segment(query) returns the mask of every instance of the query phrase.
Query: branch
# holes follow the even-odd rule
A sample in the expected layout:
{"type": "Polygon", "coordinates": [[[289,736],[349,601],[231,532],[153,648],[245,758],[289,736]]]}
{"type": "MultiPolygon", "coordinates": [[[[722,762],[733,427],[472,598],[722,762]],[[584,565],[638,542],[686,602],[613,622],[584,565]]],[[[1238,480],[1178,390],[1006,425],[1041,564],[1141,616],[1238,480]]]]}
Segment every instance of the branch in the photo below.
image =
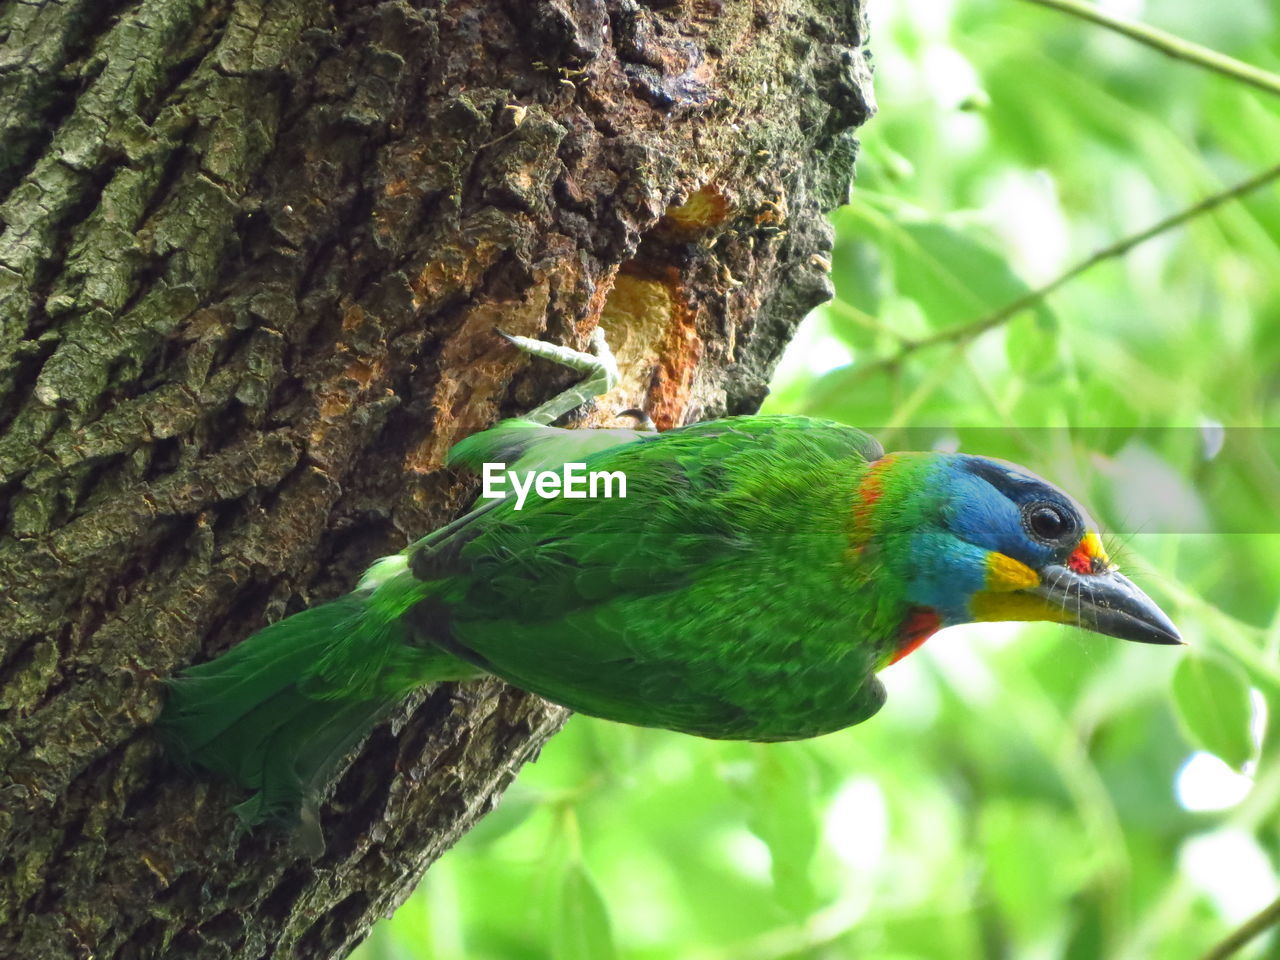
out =
{"type": "Polygon", "coordinates": [[[1202,956],[1201,960],[1222,960],[1232,955],[1254,938],[1280,921],[1280,899],[1277,899],[1244,923],[1202,956]]]}
{"type": "Polygon", "coordinates": [[[1161,30],[1105,12],[1096,5],[1075,0],[1027,0],[1100,25],[1151,47],[1173,58],[1185,61],[1274,95],[1280,95],[1280,76],[1161,30]]]}
{"type": "Polygon", "coordinates": [[[1122,256],[1137,246],[1216,208],[1233,199],[1241,197],[1280,178],[1280,163],[1222,191],[1213,194],[1141,231],[1097,251],[1039,288],[1030,291],[985,316],[971,322],[941,330],[928,336],[906,342],[893,357],[881,362],[884,366],[895,366],[909,353],[942,343],[968,340],[1008,321],[1023,311],[1037,304],[1065,284],[1102,262],[1122,256]]]}

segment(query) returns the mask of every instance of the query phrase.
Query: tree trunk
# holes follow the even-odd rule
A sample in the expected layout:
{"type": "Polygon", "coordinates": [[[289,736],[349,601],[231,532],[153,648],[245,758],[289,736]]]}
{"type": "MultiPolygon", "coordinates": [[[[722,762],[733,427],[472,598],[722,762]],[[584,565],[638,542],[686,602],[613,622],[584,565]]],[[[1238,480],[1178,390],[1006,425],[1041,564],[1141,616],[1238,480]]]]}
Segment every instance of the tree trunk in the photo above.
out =
{"type": "Polygon", "coordinates": [[[578,344],[601,322],[620,358],[625,384],[600,402],[595,419],[643,405],[661,427],[755,409],[779,353],[802,314],[827,297],[828,228],[819,214],[846,199],[855,145],[851,130],[868,116],[870,95],[861,12],[855,0],[53,0],[0,2],[0,707],[0,957],[342,957],[479,815],[565,718],[565,712],[495,681],[442,687],[417,697],[368,739],[322,814],[327,853],[308,861],[281,831],[237,832],[232,786],[185,775],[167,765],[149,729],[163,702],[162,680],[185,665],[217,654],[269,621],[350,589],[364,566],[455,516],[476,489],[440,466],[453,441],[543,400],[570,379],[566,372],[517,354],[492,329],[578,344]]]}

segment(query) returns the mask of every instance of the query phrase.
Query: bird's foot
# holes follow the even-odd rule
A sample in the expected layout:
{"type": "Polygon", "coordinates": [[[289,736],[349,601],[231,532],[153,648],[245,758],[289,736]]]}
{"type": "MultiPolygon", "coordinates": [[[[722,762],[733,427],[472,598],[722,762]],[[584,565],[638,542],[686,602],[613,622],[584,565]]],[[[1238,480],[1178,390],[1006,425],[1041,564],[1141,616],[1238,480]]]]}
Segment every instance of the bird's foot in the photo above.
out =
{"type": "Polygon", "coordinates": [[[617,416],[618,418],[629,417],[635,422],[637,431],[657,433],[658,429],[651,416],[645,410],[638,408],[631,408],[620,412],[617,416]]]}
{"type": "Polygon", "coordinates": [[[609,347],[603,330],[598,325],[590,334],[589,353],[522,336],[508,334],[500,330],[496,331],[520,350],[534,356],[549,360],[586,374],[583,380],[524,415],[522,419],[548,426],[561,416],[586,402],[611,390],[619,382],[619,373],[615,357],[609,347]]]}

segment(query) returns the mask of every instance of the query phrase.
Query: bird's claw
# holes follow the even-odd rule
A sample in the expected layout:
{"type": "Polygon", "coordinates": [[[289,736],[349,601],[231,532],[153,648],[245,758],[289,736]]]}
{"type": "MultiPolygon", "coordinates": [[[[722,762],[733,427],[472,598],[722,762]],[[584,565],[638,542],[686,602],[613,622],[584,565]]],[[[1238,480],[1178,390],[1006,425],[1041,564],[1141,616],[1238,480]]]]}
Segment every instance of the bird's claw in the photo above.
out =
{"type": "Polygon", "coordinates": [[[635,422],[637,429],[646,432],[658,432],[656,425],[650,415],[645,410],[638,408],[631,408],[618,413],[618,417],[629,417],[635,422]]]}
{"type": "Polygon", "coordinates": [[[496,332],[518,349],[533,356],[543,358],[586,374],[584,379],[526,414],[523,419],[546,425],[591,399],[603,395],[616,386],[620,378],[616,360],[609,346],[603,329],[599,325],[591,331],[588,342],[589,353],[518,335],[513,335],[495,328],[496,332]]]}

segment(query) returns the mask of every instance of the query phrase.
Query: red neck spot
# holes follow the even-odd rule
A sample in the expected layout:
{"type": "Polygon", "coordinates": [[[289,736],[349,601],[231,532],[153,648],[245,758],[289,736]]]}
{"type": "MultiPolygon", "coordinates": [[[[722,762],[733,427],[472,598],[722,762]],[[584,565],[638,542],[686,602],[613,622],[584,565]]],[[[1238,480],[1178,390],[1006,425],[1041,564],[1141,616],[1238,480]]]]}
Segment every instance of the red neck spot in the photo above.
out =
{"type": "Polygon", "coordinates": [[[933,609],[922,607],[914,607],[909,612],[899,630],[900,646],[889,662],[890,665],[898,662],[917,649],[941,627],[941,618],[933,609]]]}

